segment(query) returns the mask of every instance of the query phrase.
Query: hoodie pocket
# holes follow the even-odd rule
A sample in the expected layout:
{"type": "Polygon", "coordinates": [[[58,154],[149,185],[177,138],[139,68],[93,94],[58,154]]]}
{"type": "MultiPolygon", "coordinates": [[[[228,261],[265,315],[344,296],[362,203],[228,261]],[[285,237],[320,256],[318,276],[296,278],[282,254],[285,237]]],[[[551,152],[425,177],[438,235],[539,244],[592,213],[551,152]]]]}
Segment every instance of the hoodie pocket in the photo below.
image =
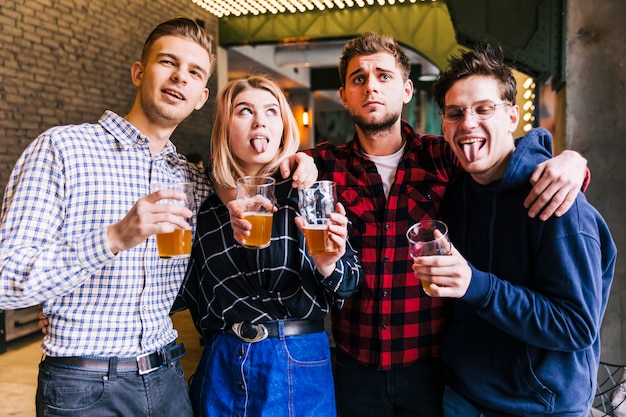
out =
{"type": "Polygon", "coordinates": [[[524,384],[529,388],[530,392],[543,407],[538,406],[537,410],[528,410],[530,411],[540,413],[550,412],[554,411],[556,395],[547,385],[543,383],[535,371],[529,346],[526,346],[518,355],[518,362],[521,370],[520,375],[523,379],[524,384]]]}

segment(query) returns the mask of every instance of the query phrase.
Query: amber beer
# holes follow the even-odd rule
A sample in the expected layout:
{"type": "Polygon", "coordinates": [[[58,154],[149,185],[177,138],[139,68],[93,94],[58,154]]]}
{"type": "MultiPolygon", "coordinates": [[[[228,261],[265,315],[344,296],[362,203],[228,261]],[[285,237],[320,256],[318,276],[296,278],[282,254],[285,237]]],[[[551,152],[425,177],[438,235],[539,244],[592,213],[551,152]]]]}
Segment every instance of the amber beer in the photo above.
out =
{"type": "Polygon", "coordinates": [[[328,231],[328,225],[326,224],[306,225],[303,230],[309,253],[312,256],[328,253],[334,253],[338,252],[338,246],[330,239],[328,231]]]}
{"type": "Polygon", "coordinates": [[[237,179],[237,188],[236,199],[243,203],[244,219],[251,223],[250,235],[244,238],[246,242],[242,246],[249,249],[262,249],[270,246],[273,214],[273,208],[276,202],[274,191],[275,180],[271,177],[259,176],[245,176],[237,179]]]}
{"type": "MultiPolygon", "coordinates": [[[[189,257],[191,252],[192,240],[192,232],[190,228],[185,230],[176,228],[172,233],[166,233],[156,234],[157,247],[160,258],[165,259],[171,259],[189,257]]],[[[165,199],[159,200],[157,204],[163,204],[184,206],[193,211],[194,195],[194,184],[187,182],[168,182],[164,183],[158,182],[150,183],[150,191],[153,193],[160,190],[176,190],[184,193],[186,199],[165,199]]]]}
{"type": "Polygon", "coordinates": [[[271,237],[273,214],[272,212],[246,212],[244,215],[245,220],[249,221],[252,225],[249,236],[245,238],[246,242],[245,247],[251,249],[261,249],[269,246],[271,237]]]}
{"type": "Polygon", "coordinates": [[[190,229],[176,229],[174,232],[161,234],[157,234],[156,237],[159,255],[162,258],[177,258],[188,257],[191,252],[191,248],[192,244],[191,239],[192,234],[190,229]]]}

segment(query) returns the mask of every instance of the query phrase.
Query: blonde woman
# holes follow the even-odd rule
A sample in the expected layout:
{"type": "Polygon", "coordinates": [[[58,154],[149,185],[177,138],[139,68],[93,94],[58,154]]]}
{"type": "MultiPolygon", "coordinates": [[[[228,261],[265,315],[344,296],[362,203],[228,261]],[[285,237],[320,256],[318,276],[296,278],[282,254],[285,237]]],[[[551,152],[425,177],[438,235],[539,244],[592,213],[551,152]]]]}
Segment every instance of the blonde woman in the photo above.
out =
{"type": "Polygon", "coordinates": [[[212,137],[212,164],[209,170],[216,193],[207,199],[199,210],[196,240],[177,306],[183,303],[189,308],[196,327],[205,341],[205,348],[191,387],[191,397],[197,414],[201,416],[308,416],[323,417],[336,415],[329,343],[323,322],[331,307],[358,290],[362,281],[362,271],[356,253],[346,242],[348,220],[340,203],[330,225],[331,239],[340,247],[336,255],[311,257],[306,252],[304,238],[296,223],[298,213],[297,190],[291,187],[291,179],[283,180],[277,170],[282,161],[295,153],[299,145],[298,129],[289,105],[281,89],[271,80],[262,76],[250,76],[228,83],[219,95],[212,137]],[[276,206],[270,247],[262,249],[247,249],[235,241],[227,206],[235,197],[237,179],[249,175],[273,176],[276,180],[276,206]]]}

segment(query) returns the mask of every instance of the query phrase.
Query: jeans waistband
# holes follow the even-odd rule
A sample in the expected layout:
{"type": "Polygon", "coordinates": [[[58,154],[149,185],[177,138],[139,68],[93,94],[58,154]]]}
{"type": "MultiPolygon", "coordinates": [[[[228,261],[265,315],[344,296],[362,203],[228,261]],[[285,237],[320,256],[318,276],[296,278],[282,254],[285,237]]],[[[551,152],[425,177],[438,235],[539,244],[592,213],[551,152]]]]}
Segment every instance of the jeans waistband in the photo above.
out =
{"type": "Polygon", "coordinates": [[[303,334],[315,333],[324,331],[324,320],[279,320],[256,324],[248,322],[239,322],[231,325],[227,325],[224,332],[235,336],[246,342],[254,343],[270,338],[275,338],[302,335],[303,334]]]}
{"type": "Polygon", "coordinates": [[[163,347],[155,351],[130,358],[78,356],[72,357],[60,357],[46,356],[43,360],[43,362],[64,368],[91,371],[98,371],[107,372],[113,365],[118,372],[137,372],[141,375],[144,375],[171,364],[182,357],[185,353],[184,345],[181,343],[176,345],[172,344],[163,347]]]}

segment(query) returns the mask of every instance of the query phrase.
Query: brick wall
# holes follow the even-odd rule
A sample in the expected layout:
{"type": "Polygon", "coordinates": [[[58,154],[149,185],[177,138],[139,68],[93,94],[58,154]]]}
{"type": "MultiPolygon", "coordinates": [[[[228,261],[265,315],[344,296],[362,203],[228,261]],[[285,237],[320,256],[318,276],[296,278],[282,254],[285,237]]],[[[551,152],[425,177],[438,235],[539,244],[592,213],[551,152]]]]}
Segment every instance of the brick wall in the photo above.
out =
{"type": "MultiPolygon", "coordinates": [[[[12,168],[25,147],[44,130],[55,125],[89,122],[95,122],[105,110],[110,109],[124,116],[132,105],[136,90],[130,80],[130,66],[140,58],[141,49],[148,34],[159,22],[181,15],[204,21],[206,31],[216,39],[217,19],[188,0],[4,0],[0,6],[0,133],[0,191],[2,196],[12,168]]],[[[178,127],[171,139],[181,153],[198,152],[208,157],[209,141],[217,82],[214,74],[210,81],[211,98],[200,111],[196,112],[178,127]]]]}

